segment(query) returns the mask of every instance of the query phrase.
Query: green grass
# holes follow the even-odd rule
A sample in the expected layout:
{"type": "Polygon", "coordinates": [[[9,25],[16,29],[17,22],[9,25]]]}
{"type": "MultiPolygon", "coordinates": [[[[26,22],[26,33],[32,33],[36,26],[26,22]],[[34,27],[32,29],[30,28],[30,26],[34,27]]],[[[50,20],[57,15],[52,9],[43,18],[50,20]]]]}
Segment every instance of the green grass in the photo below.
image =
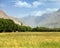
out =
{"type": "Polygon", "coordinates": [[[12,33],[0,33],[0,48],[60,48],[60,33],[58,32],[42,32],[44,33],[40,32],[23,32],[17,33],[19,32],[15,33],[14,32],[12,33]]]}

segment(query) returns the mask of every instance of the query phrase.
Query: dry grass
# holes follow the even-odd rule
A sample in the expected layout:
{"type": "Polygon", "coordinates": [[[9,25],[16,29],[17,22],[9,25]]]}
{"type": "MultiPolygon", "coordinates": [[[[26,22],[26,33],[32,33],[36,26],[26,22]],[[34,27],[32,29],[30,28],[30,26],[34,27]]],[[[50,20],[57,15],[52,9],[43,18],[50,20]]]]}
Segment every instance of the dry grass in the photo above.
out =
{"type": "Polygon", "coordinates": [[[12,32],[14,33],[0,33],[0,48],[60,48],[60,33],[58,32],[54,33],[56,32],[42,32],[44,33],[40,32],[24,32],[16,33],[12,32]]]}

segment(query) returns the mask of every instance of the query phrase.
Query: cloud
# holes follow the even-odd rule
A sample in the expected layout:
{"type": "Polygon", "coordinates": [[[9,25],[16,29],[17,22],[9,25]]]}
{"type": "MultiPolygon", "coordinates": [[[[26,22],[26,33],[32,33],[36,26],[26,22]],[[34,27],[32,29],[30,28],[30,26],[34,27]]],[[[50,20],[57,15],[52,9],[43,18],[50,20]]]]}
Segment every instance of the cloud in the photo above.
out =
{"type": "Polygon", "coordinates": [[[46,1],[51,2],[60,2],[60,0],[39,0],[37,1],[48,2],[46,1]]]}
{"type": "Polygon", "coordinates": [[[44,14],[54,12],[60,10],[57,8],[47,8],[44,10],[34,11],[29,15],[34,16],[42,16],[44,14]]]}
{"type": "Polygon", "coordinates": [[[44,11],[48,12],[52,12],[57,11],[60,9],[56,8],[48,8],[44,11]]]}
{"type": "Polygon", "coordinates": [[[42,2],[34,1],[32,4],[33,7],[35,7],[39,6],[43,4],[42,2]]]}
{"type": "Polygon", "coordinates": [[[16,7],[31,7],[31,5],[29,3],[20,1],[17,1],[15,4],[16,7]]]}
{"type": "Polygon", "coordinates": [[[41,16],[47,12],[43,11],[34,11],[29,15],[34,16],[41,16]]]}
{"type": "Polygon", "coordinates": [[[17,0],[16,0],[14,4],[14,6],[19,7],[26,7],[31,8],[35,8],[39,6],[45,7],[43,6],[47,7],[45,6],[50,7],[55,8],[53,7],[58,8],[60,8],[60,1],[58,0],[38,0],[31,2],[33,3],[28,3],[27,1],[17,0]],[[52,6],[51,7],[51,5],[52,5],[52,6]]]}
{"type": "Polygon", "coordinates": [[[43,2],[45,6],[46,8],[46,6],[52,8],[50,7],[55,8],[53,7],[57,8],[60,8],[60,0],[38,0],[39,2],[43,2]]]}
{"type": "Polygon", "coordinates": [[[31,3],[29,3],[25,1],[16,1],[14,6],[19,7],[30,7],[28,8],[33,7],[37,7],[43,4],[42,2],[36,1],[35,1],[31,3]]]}

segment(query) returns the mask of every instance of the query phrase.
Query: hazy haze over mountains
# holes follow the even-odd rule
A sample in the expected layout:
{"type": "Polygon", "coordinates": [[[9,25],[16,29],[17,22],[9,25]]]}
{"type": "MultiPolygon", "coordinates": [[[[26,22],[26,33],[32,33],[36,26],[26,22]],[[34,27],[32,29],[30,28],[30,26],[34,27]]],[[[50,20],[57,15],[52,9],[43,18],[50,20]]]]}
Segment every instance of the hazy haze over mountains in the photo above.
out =
{"type": "Polygon", "coordinates": [[[22,21],[27,25],[33,27],[39,26],[42,27],[60,27],[60,10],[47,14],[43,14],[42,16],[29,16],[22,18],[22,21]]]}
{"type": "Polygon", "coordinates": [[[35,27],[39,26],[40,27],[60,27],[60,10],[50,13],[46,14],[44,14],[41,16],[27,16],[20,19],[22,20],[20,20],[17,18],[12,17],[7,15],[4,11],[0,10],[0,18],[8,19],[12,19],[16,24],[20,24],[20,26],[22,22],[23,23],[27,26],[35,27]]]}

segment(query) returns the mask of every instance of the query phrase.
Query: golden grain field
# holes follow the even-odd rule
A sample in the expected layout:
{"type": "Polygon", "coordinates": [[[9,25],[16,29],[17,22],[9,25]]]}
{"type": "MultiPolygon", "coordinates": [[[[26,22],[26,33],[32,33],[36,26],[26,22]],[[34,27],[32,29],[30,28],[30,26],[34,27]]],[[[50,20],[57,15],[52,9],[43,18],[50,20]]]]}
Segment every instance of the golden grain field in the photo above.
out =
{"type": "Polygon", "coordinates": [[[20,33],[16,32],[17,33],[11,32],[13,33],[0,33],[0,48],[60,48],[60,32],[18,32],[20,33]]]}

